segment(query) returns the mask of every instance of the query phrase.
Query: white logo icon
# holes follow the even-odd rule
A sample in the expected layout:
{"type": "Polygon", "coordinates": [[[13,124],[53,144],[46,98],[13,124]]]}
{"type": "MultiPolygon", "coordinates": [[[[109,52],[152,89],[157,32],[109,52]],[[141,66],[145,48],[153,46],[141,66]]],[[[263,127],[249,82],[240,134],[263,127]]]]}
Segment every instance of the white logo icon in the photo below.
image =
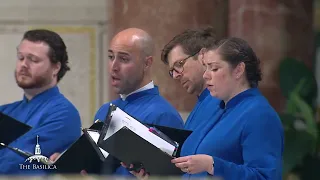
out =
{"type": "Polygon", "coordinates": [[[29,163],[32,163],[32,161],[37,160],[35,161],[41,162],[45,164],[49,162],[49,159],[46,157],[42,155],[41,154],[41,150],[39,142],[39,137],[37,134],[37,143],[35,147],[35,155],[31,156],[25,160],[25,162],[29,161],[29,163]]]}

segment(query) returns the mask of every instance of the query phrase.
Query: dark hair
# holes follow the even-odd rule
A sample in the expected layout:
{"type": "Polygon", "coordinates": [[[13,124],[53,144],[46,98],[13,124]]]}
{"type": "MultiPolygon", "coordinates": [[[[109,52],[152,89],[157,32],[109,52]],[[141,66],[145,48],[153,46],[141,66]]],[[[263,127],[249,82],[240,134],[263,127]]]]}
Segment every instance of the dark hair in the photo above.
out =
{"type": "Polygon", "coordinates": [[[168,55],[173,48],[179,45],[181,46],[185,54],[189,55],[193,55],[199,52],[202,48],[206,48],[207,46],[213,42],[216,42],[216,36],[213,28],[211,27],[205,27],[207,28],[189,29],[188,29],[177,35],[167,44],[164,47],[161,54],[161,60],[166,64],[168,64],[168,55]]]}
{"type": "Polygon", "coordinates": [[[239,38],[233,37],[225,39],[224,39],[214,44],[207,48],[207,50],[215,50],[219,53],[223,60],[227,61],[230,64],[234,67],[236,67],[239,63],[243,62],[245,65],[245,69],[246,77],[249,83],[250,87],[257,87],[262,75],[260,67],[260,61],[253,50],[248,43],[244,40],[239,38]]]}
{"type": "Polygon", "coordinates": [[[33,29],[35,30],[30,30],[24,33],[23,38],[23,40],[27,40],[33,42],[42,42],[46,43],[49,47],[49,49],[48,56],[51,62],[51,63],[55,64],[59,62],[61,63],[61,67],[58,73],[57,77],[57,81],[59,82],[65,74],[66,72],[70,70],[70,68],[68,65],[68,54],[66,50],[66,46],[62,38],[56,33],[52,31],[43,29],[33,29]]]}

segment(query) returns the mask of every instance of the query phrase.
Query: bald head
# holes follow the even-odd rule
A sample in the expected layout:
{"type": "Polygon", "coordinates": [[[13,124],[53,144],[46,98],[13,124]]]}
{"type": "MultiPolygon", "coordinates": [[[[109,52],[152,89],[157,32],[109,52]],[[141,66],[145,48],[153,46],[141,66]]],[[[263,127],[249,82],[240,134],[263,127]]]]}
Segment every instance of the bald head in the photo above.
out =
{"type": "Polygon", "coordinates": [[[146,32],[140,29],[134,28],[131,28],[124,30],[115,35],[111,41],[110,46],[108,51],[109,65],[109,69],[111,77],[111,84],[114,88],[118,94],[129,94],[135,90],[140,88],[151,82],[151,68],[153,61],[154,46],[153,41],[150,35],[146,32]]]}
{"type": "Polygon", "coordinates": [[[139,51],[143,53],[142,55],[147,56],[153,56],[155,47],[154,43],[150,35],[145,31],[141,29],[135,28],[128,28],[130,29],[126,29],[116,34],[113,38],[111,42],[111,44],[119,44],[134,48],[134,49],[139,51]]]}

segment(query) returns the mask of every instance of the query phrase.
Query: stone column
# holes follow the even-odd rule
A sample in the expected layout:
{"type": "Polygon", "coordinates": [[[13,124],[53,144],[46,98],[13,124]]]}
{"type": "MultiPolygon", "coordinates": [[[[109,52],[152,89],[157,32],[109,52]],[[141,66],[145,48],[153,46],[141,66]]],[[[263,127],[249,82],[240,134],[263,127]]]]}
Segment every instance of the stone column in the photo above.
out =
{"type": "MultiPolygon", "coordinates": [[[[194,105],[197,97],[188,95],[184,89],[170,78],[168,74],[168,68],[161,62],[160,57],[161,51],[164,45],[174,36],[187,28],[191,28],[208,25],[214,26],[219,37],[227,34],[227,18],[228,8],[227,1],[217,0],[131,0],[114,0],[111,26],[113,26],[113,33],[115,33],[126,28],[133,27],[142,28],[152,35],[156,43],[156,56],[153,68],[153,79],[160,89],[160,93],[175,107],[181,112],[190,112],[194,105]]],[[[111,97],[117,97],[113,93],[111,97]]]]}
{"type": "Polygon", "coordinates": [[[313,0],[264,0],[229,0],[229,36],[235,36],[243,38],[248,41],[255,51],[262,62],[263,77],[263,81],[260,86],[261,90],[276,110],[281,110],[284,106],[284,98],[281,94],[279,86],[278,67],[280,62],[284,57],[289,56],[305,62],[307,66],[311,68],[313,59],[313,39],[313,0]]]}

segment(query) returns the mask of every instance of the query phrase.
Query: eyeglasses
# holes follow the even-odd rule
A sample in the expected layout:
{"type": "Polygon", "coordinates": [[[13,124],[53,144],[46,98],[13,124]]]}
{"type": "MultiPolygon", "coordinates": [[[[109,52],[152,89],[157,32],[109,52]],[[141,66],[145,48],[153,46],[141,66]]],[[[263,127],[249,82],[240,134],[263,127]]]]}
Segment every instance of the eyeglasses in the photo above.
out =
{"type": "Polygon", "coordinates": [[[177,61],[174,63],[172,68],[170,68],[169,73],[170,77],[173,77],[173,71],[174,71],[179,74],[182,74],[184,70],[184,67],[183,67],[186,62],[186,60],[198,54],[200,52],[196,52],[196,53],[185,58],[179,61],[177,61]]]}

